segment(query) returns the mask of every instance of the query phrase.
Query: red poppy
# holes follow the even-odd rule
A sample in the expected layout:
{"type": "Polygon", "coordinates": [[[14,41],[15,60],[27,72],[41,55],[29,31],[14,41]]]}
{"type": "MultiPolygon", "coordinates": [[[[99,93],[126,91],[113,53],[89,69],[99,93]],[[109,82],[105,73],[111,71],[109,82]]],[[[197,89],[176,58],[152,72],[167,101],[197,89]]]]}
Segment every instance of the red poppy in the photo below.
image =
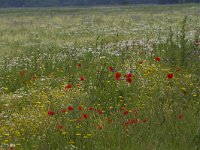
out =
{"type": "Polygon", "coordinates": [[[97,110],[97,111],[100,116],[103,112],[101,110],[97,110]]]}
{"type": "Polygon", "coordinates": [[[83,77],[82,75],[80,78],[81,81],[84,81],[85,79],[84,75],[83,77]]]}
{"type": "Polygon", "coordinates": [[[32,81],[35,81],[37,77],[35,76],[37,75],[33,75],[31,78],[32,81]]]}
{"type": "Polygon", "coordinates": [[[55,112],[51,110],[49,110],[48,113],[49,116],[51,116],[55,115],[55,112]]]}
{"type": "Polygon", "coordinates": [[[132,78],[133,76],[133,74],[132,73],[128,73],[127,75],[126,73],[126,78],[132,78]]]}
{"type": "Polygon", "coordinates": [[[122,112],[125,114],[123,115],[128,115],[130,113],[127,111],[122,112]]]}
{"type": "Polygon", "coordinates": [[[80,105],[78,108],[79,111],[83,110],[83,109],[80,105]]]}
{"type": "Polygon", "coordinates": [[[131,122],[132,123],[136,124],[139,123],[139,119],[132,119],[131,122]]]}
{"type": "Polygon", "coordinates": [[[120,80],[121,76],[121,73],[117,72],[116,74],[115,72],[115,78],[116,80],[120,80]]]}
{"type": "Polygon", "coordinates": [[[122,107],[121,110],[125,111],[127,109],[124,107],[122,107]]]}
{"type": "Polygon", "coordinates": [[[181,112],[178,116],[178,119],[181,120],[184,118],[184,114],[182,113],[181,112]]]}
{"type": "Polygon", "coordinates": [[[11,145],[10,148],[10,150],[14,150],[14,145],[11,145]]]}
{"type": "Polygon", "coordinates": [[[147,121],[147,118],[143,118],[142,121],[144,123],[148,122],[147,121]]]}
{"type": "Polygon", "coordinates": [[[72,106],[68,106],[68,110],[71,111],[75,110],[74,109],[72,106]]]}
{"type": "Polygon", "coordinates": [[[127,127],[131,124],[131,123],[132,122],[128,121],[123,124],[127,127]]]}
{"type": "Polygon", "coordinates": [[[59,129],[63,129],[65,127],[61,125],[58,125],[57,128],[59,129]]]}
{"type": "Polygon", "coordinates": [[[126,78],[126,80],[128,83],[132,83],[132,78],[126,78]]]}
{"type": "Polygon", "coordinates": [[[173,73],[169,73],[167,76],[168,79],[172,79],[174,77],[173,73]]]}
{"type": "Polygon", "coordinates": [[[65,86],[65,90],[70,89],[73,87],[71,86],[73,85],[69,84],[65,86]]]}
{"type": "Polygon", "coordinates": [[[83,114],[83,116],[86,120],[87,119],[89,118],[88,114],[83,114]]]}
{"type": "Polygon", "coordinates": [[[104,128],[102,126],[98,126],[98,130],[99,128],[100,130],[104,128]]]}
{"type": "Polygon", "coordinates": [[[196,39],[195,42],[196,47],[197,46],[200,45],[200,40],[196,39]]]}
{"type": "Polygon", "coordinates": [[[66,113],[68,111],[66,109],[62,109],[61,112],[66,113]]]}
{"type": "Polygon", "coordinates": [[[109,69],[109,71],[113,72],[114,70],[115,69],[111,66],[107,69],[109,69]]]}
{"type": "Polygon", "coordinates": [[[82,85],[80,84],[76,84],[77,87],[80,87],[82,85]]]}
{"type": "Polygon", "coordinates": [[[156,57],[155,60],[156,61],[158,62],[162,59],[160,57],[156,57]]]}
{"type": "Polygon", "coordinates": [[[77,67],[81,68],[83,66],[79,63],[78,62],[77,67]]]}
{"type": "Polygon", "coordinates": [[[88,110],[95,110],[93,109],[95,108],[92,107],[88,108],[88,110]]]}
{"type": "Polygon", "coordinates": [[[135,116],[139,115],[138,114],[138,110],[136,109],[132,111],[135,116]]]}
{"type": "Polygon", "coordinates": [[[112,119],[108,118],[107,117],[107,121],[110,122],[112,121],[112,119]]]}

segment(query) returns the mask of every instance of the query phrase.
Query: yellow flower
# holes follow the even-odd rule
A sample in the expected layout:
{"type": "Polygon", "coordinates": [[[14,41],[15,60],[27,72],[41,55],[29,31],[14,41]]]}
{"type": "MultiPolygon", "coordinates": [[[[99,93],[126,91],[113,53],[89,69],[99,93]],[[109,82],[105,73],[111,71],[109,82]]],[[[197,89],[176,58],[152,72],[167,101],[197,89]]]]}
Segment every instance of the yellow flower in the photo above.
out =
{"type": "Polygon", "coordinates": [[[10,141],[6,139],[5,141],[4,139],[4,143],[8,143],[10,141]]]}
{"type": "Polygon", "coordinates": [[[9,133],[4,133],[5,136],[9,136],[9,133]]]}
{"type": "Polygon", "coordinates": [[[68,134],[68,132],[62,132],[63,136],[64,135],[68,134]]]}
{"type": "Polygon", "coordinates": [[[22,134],[18,131],[16,131],[15,134],[17,137],[20,137],[21,135],[22,134]]]}
{"type": "Polygon", "coordinates": [[[196,97],[198,95],[195,93],[194,92],[193,97],[196,97]]]}
{"type": "Polygon", "coordinates": [[[69,144],[75,144],[75,142],[73,141],[69,141],[69,144]]]}
{"type": "Polygon", "coordinates": [[[187,89],[183,87],[180,89],[185,91],[187,89]]]}
{"type": "Polygon", "coordinates": [[[91,134],[87,134],[87,137],[91,137],[92,135],[91,134]]]}

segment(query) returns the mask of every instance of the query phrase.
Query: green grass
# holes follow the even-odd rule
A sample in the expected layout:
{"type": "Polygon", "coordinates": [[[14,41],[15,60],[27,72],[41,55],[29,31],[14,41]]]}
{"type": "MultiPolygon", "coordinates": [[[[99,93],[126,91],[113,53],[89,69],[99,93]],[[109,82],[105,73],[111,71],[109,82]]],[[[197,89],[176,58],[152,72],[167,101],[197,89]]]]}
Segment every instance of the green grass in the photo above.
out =
{"type": "Polygon", "coordinates": [[[199,92],[200,52],[200,19],[199,15],[200,9],[199,5],[189,4],[188,5],[146,6],[131,6],[76,8],[35,8],[13,9],[0,9],[0,140],[0,148],[7,149],[12,146],[16,149],[22,149],[27,150],[31,149],[40,150],[48,149],[53,150],[62,149],[111,150],[154,149],[191,150],[200,148],[200,111],[199,92]],[[174,74],[171,78],[167,75],[174,74]],[[70,110],[70,105],[75,110],[70,110]],[[120,73],[121,77],[115,77],[120,73]],[[73,87],[68,89],[69,85],[73,87]]]}

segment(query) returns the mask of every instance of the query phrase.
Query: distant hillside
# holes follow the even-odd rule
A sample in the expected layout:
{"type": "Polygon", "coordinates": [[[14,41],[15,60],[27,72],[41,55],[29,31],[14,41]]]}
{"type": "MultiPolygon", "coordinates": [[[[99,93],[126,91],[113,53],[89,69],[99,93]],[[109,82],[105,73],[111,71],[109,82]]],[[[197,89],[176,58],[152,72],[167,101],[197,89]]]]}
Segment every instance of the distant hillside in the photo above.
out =
{"type": "Polygon", "coordinates": [[[104,5],[119,5],[136,4],[163,4],[182,3],[187,3],[191,2],[198,3],[200,2],[200,0],[0,0],[0,7],[39,7],[58,6],[85,6],[104,5]]]}

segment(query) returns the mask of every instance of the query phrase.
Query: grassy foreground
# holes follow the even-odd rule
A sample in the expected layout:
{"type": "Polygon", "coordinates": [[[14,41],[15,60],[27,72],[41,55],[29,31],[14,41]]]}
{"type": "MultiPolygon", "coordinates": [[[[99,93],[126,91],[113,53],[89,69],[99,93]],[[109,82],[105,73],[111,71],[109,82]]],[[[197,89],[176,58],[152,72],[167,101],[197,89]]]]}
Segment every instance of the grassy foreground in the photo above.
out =
{"type": "Polygon", "coordinates": [[[177,5],[175,6],[141,6],[85,8],[48,8],[16,9],[0,9],[0,134],[0,149],[21,150],[59,150],[63,149],[108,150],[123,150],[144,149],[151,150],[155,149],[178,150],[200,150],[200,91],[199,87],[200,83],[200,5],[177,5]]]}

